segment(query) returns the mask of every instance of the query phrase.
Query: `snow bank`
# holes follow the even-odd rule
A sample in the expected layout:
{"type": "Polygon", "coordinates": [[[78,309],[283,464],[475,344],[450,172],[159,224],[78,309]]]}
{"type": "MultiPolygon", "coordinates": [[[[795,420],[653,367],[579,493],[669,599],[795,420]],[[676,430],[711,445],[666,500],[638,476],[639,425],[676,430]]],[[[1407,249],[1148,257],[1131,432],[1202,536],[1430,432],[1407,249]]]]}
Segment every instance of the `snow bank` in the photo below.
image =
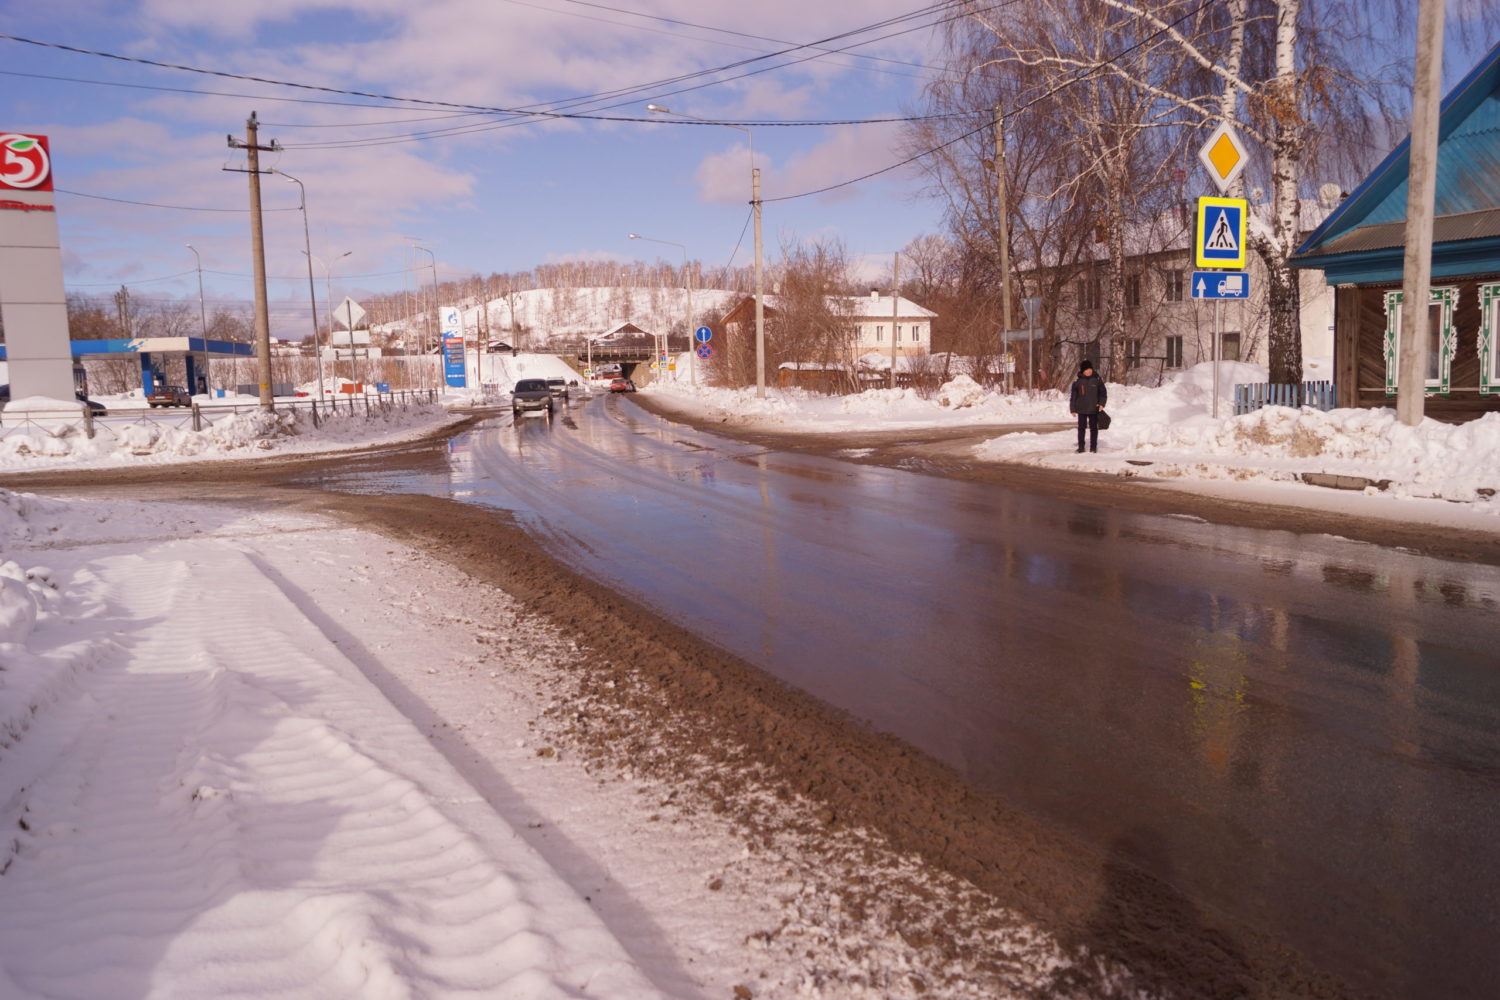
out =
{"type": "Polygon", "coordinates": [[[94,420],[95,437],[85,437],[79,421],[61,428],[6,422],[0,441],[0,468],[33,468],[39,466],[102,466],[263,456],[268,453],[304,453],[366,443],[393,442],[427,433],[457,419],[441,405],[420,403],[381,408],[372,401],[369,413],[356,401],[357,412],[323,413],[316,428],[308,408],[256,409],[221,415],[205,410],[203,431],[194,431],[188,412],[176,410],[156,416],[114,414],[94,420]]]}
{"type": "Polygon", "coordinates": [[[693,411],[720,423],[814,432],[832,432],[904,429],[935,425],[973,425],[1046,422],[1068,419],[1065,397],[1056,391],[1007,395],[982,388],[967,375],[961,375],[941,386],[931,399],[910,388],[882,388],[849,395],[831,396],[795,388],[767,388],[765,398],[757,398],[755,388],[733,389],[691,385],[684,382],[654,384],[643,389],[667,407],[693,411]]]}

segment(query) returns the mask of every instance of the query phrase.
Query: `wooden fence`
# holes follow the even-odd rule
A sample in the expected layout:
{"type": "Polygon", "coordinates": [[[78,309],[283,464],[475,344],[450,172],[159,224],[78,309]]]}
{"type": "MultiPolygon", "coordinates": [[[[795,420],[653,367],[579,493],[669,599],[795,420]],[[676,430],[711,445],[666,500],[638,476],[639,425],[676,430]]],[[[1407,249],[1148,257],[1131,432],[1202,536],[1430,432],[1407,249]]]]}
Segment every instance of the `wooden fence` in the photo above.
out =
{"type": "Polygon", "coordinates": [[[1308,407],[1323,411],[1333,410],[1336,405],[1336,388],[1332,381],[1310,381],[1299,384],[1252,383],[1236,385],[1234,391],[1234,412],[1236,416],[1250,413],[1267,406],[1308,407]]]}

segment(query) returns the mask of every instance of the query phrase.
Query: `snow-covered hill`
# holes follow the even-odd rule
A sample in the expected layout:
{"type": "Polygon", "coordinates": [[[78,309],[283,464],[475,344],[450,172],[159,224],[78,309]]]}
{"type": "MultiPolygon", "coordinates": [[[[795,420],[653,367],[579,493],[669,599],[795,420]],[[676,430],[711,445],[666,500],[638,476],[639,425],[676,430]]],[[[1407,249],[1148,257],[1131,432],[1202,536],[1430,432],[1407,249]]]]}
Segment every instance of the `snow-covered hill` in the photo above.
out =
{"type": "MultiPolygon", "coordinates": [[[[704,323],[716,323],[744,293],[721,289],[694,289],[691,294],[691,323],[688,318],[688,293],[682,287],[657,287],[643,288],[607,287],[567,287],[524,290],[479,304],[463,303],[462,318],[466,330],[487,329],[490,338],[533,348],[552,341],[573,342],[598,335],[627,321],[651,333],[673,332],[680,333],[704,323]]],[[[376,328],[381,332],[398,333],[406,323],[399,321],[376,328]]]]}

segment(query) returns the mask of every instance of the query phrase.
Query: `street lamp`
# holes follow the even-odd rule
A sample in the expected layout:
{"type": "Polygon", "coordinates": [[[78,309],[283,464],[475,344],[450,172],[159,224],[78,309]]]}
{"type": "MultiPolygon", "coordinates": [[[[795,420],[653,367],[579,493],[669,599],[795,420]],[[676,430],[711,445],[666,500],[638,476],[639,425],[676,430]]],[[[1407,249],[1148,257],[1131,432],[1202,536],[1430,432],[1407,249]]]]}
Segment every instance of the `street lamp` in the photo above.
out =
{"type": "Polygon", "coordinates": [[[209,385],[210,380],[209,361],[209,350],[207,344],[206,321],[202,276],[201,257],[198,250],[191,244],[185,244],[186,248],[192,250],[195,256],[195,264],[197,272],[200,312],[200,338],[203,344],[204,362],[204,382],[206,389],[209,385]]]}
{"type": "Polygon", "coordinates": [[[675,111],[656,104],[647,104],[648,112],[675,116],[705,123],[738,129],[746,133],[749,141],[752,187],[752,202],[754,225],[754,267],[757,387],[757,398],[765,398],[765,369],[764,320],[762,286],[762,205],[760,195],[760,170],[755,166],[753,147],[753,133],[749,127],[707,119],[675,111]]]}
{"type": "MultiPolygon", "coordinates": [[[[334,321],[335,317],[331,286],[331,264],[324,262],[321,258],[303,250],[310,262],[315,261],[325,272],[325,283],[326,299],[329,311],[330,327],[329,346],[334,347],[336,361],[336,351],[334,333],[334,321]]],[[[351,366],[350,371],[351,382],[358,382],[354,361],[355,355],[352,322],[347,323],[350,334],[349,341],[351,366]]],[[[321,348],[318,353],[320,386],[319,398],[323,398],[328,388],[322,384],[321,348]]],[[[352,250],[341,254],[332,261],[334,263],[352,254],[352,250]]],[[[334,378],[337,378],[337,367],[335,362],[334,378]]]]}
{"type": "Polygon", "coordinates": [[[697,383],[695,358],[696,354],[691,343],[693,324],[692,293],[691,282],[688,264],[687,248],[683,244],[646,237],[635,233],[631,233],[627,236],[633,240],[640,240],[676,246],[682,251],[683,259],[683,272],[686,294],[687,320],[685,326],[689,332],[690,342],[689,362],[692,382],[696,387],[697,383]]]}
{"type": "Polygon", "coordinates": [[[304,222],[305,253],[308,259],[307,270],[311,310],[312,330],[319,391],[317,398],[321,401],[327,388],[323,369],[321,345],[319,341],[317,314],[312,266],[312,255],[310,249],[310,237],[304,183],[276,167],[272,170],[298,185],[300,197],[300,207],[304,222]]]}
{"type": "MultiPolygon", "coordinates": [[[[411,249],[427,253],[430,260],[429,264],[432,274],[433,304],[434,315],[439,308],[438,299],[438,289],[437,274],[435,266],[435,254],[427,247],[415,246],[411,249]]],[[[424,358],[427,353],[428,343],[424,341],[424,358]]],[[[427,327],[429,332],[428,339],[432,340],[431,334],[432,326],[427,327]]],[[[424,317],[424,325],[430,322],[430,317],[424,317]]],[[[424,360],[424,373],[426,363],[424,360]]]]}

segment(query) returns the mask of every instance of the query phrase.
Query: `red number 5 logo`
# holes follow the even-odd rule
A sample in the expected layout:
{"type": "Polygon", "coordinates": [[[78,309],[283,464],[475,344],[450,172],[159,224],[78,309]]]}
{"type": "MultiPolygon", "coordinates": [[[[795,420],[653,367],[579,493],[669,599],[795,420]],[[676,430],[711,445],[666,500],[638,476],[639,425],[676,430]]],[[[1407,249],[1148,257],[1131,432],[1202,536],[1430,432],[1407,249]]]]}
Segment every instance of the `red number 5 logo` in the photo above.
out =
{"type": "Polygon", "coordinates": [[[8,133],[0,135],[0,187],[27,190],[51,190],[50,158],[47,149],[45,137],[8,133]]]}

